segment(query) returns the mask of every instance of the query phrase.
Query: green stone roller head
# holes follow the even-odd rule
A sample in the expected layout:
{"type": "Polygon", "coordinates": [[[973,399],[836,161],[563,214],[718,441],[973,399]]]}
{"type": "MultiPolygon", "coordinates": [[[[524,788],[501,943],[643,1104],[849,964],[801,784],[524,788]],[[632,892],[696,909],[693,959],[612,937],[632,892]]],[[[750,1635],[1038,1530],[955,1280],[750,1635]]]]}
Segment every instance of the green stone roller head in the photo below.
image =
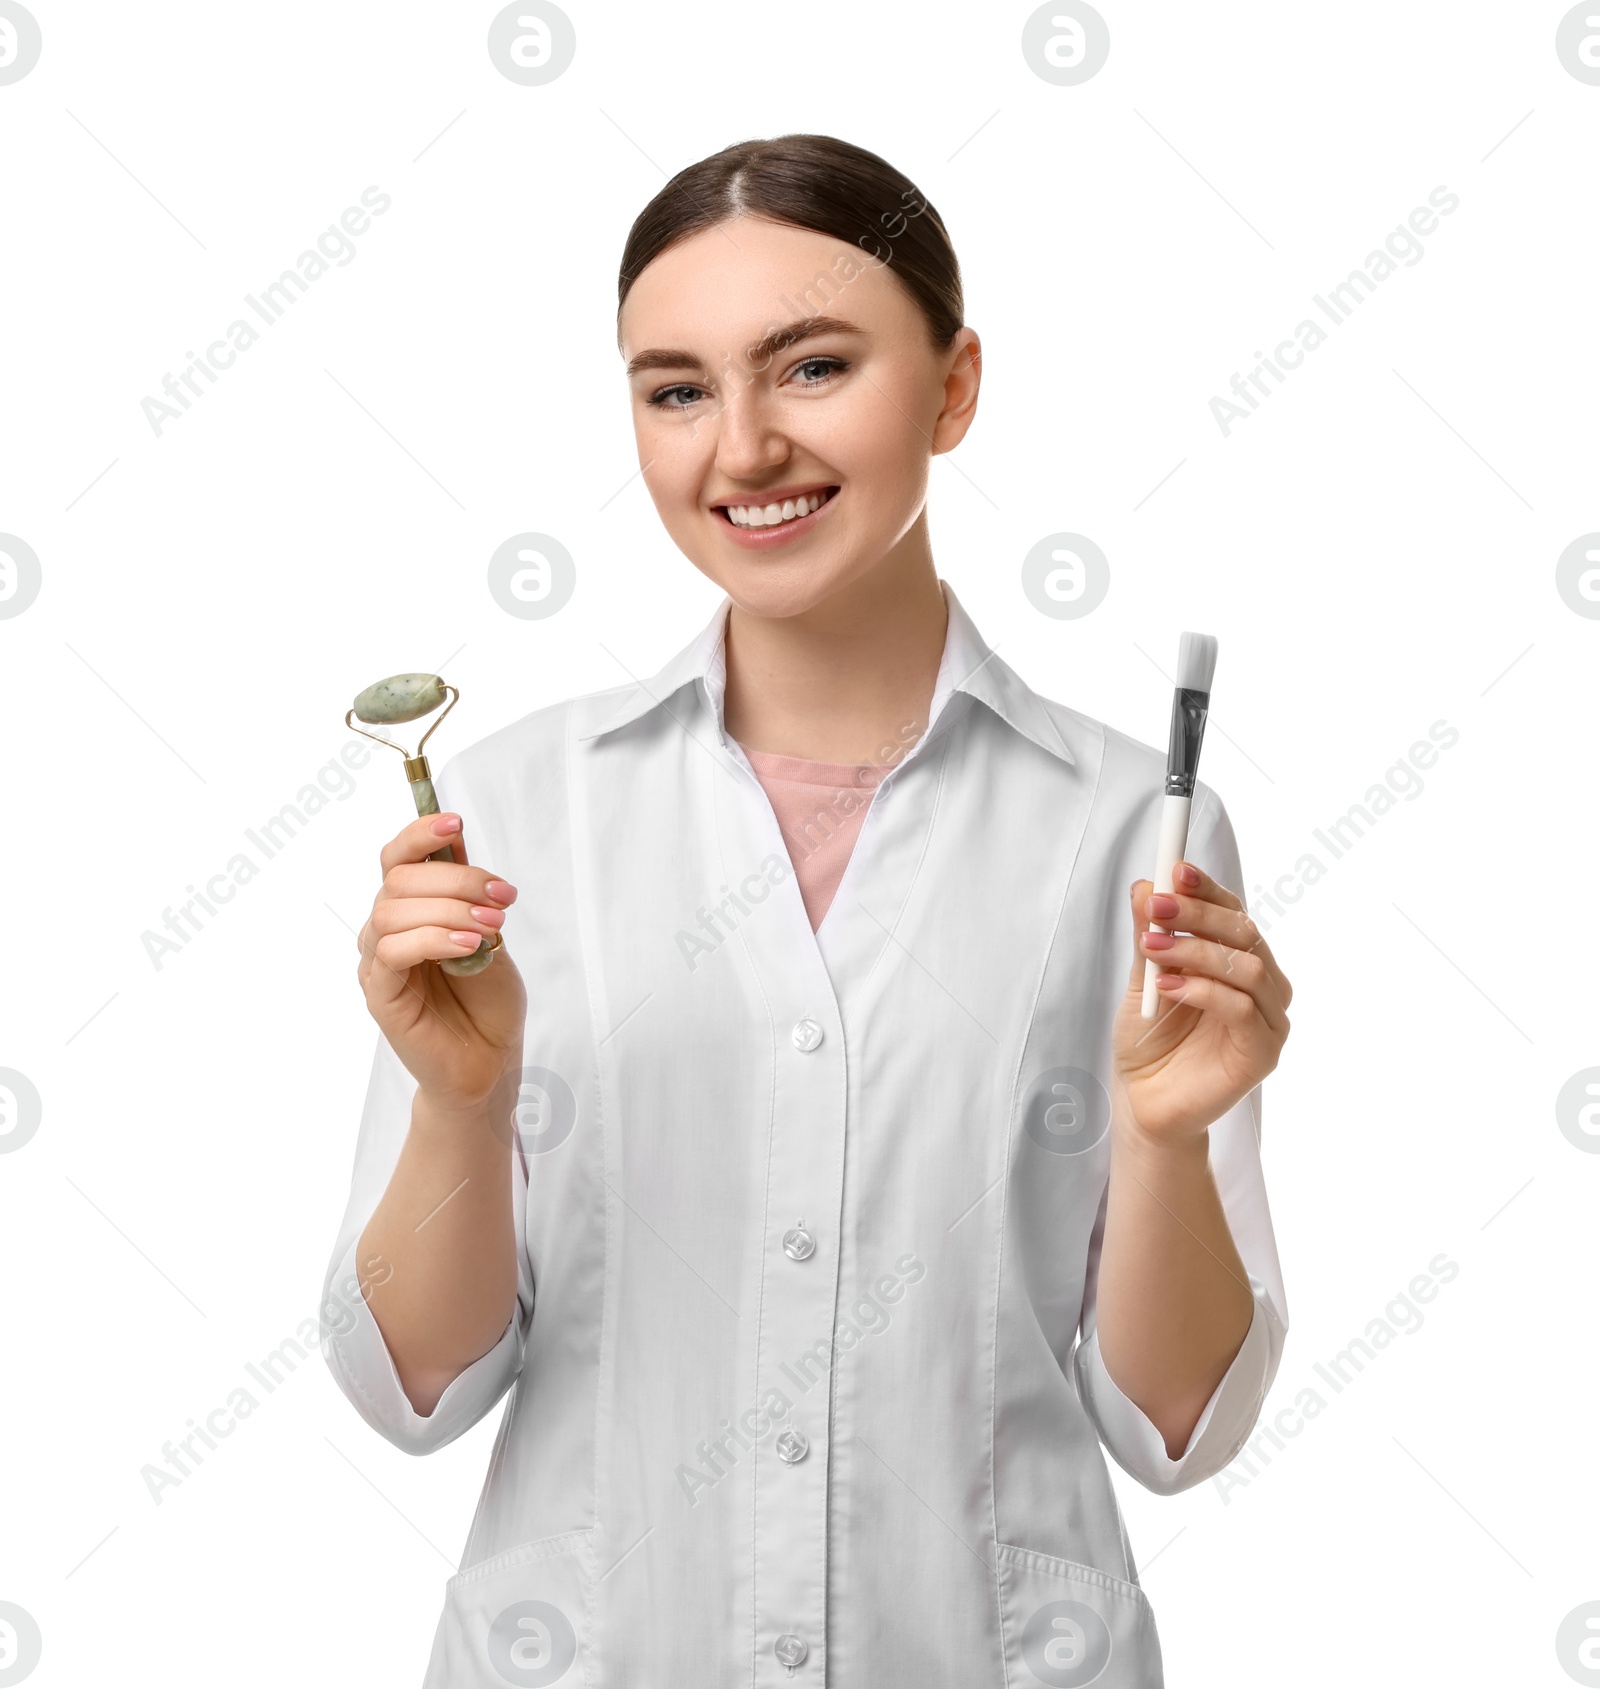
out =
{"type": "MultiPolygon", "coordinates": [[[[378,681],[360,693],[344,720],[354,731],[363,732],[355,720],[373,724],[396,725],[413,721],[437,709],[449,697],[444,710],[421,737],[415,756],[407,756],[403,747],[372,734],[363,735],[400,751],[405,760],[405,770],[419,817],[440,813],[427,759],[422,750],[428,738],[459,697],[458,690],[433,674],[403,673],[378,681]]],[[[474,975],[489,966],[501,944],[498,933],[493,941],[480,939],[478,950],[468,956],[443,959],[438,964],[444,972],[456,976],[474,975]]],[[[456,861],[448,844],[430,854],[429,860],[456,861]]]]}

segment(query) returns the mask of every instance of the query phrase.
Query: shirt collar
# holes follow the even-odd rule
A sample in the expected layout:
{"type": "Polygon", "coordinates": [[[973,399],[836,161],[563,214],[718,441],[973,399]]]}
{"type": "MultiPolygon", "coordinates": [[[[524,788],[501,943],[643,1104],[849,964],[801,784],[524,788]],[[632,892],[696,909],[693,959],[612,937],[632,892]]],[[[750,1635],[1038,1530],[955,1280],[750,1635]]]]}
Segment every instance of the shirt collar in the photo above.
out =
{"type": "MultiPolygon", "coordinates": [[[[941,581],[948,614],[946,639],[935,683],[924,741],[934,736],[951,700],[962,693],[984,704],[1022,736],[1071,765],[1076,761],[1043,700],[989,647],[947,581],[941,581]]],[[[676,694],[699,681],[719,730],[723,733],[723,705],[726,677],[724,634],[732,599],[725,595],[702,630],[648,680],[639,681],[604,703],[579,737],[586,740],[623,727],[658,708],[677,715],[676,694]]]]}

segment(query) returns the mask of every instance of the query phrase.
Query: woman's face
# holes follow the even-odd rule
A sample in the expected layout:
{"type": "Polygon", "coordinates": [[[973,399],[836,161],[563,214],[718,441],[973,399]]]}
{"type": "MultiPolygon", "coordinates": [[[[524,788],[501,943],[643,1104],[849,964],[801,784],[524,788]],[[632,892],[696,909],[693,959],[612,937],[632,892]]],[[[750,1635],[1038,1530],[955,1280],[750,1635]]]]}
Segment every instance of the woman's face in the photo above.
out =
{"type": "Polygon", "coordinates": [[[974,412],[979,376],[977,336],[964,327],[948,351],[932,348],[925,317],[894,273],[842,239],[754,217],[739,217],[701,231],[663,252],[639,274],[618,319],[642,474],[663,524],[682,552],[749,614],[799,615],[878,567],[917,523],[924,506],[931,454],[950,450],[963,436],[974,412]]]}

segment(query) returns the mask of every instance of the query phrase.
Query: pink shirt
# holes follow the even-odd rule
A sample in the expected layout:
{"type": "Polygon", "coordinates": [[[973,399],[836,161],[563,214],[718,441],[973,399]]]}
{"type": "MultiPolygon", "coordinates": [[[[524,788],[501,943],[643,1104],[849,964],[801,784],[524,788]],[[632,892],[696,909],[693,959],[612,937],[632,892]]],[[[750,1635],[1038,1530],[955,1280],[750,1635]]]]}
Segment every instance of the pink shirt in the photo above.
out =
{"type": "Polygon", "coordinates": [[[839,886],[874,790],[894,764],[837,764],[760,751],[740,745],[766,792],[784,838],[813,932],[819,927],[839,886]]]}

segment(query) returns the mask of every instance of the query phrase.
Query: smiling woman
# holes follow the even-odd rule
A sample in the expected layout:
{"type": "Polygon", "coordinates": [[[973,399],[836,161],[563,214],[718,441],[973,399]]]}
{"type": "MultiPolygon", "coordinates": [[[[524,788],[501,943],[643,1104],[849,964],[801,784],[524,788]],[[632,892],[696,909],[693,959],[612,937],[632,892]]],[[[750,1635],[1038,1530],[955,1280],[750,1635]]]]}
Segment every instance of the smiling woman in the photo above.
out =
{"type": "Polygon", "coordinates": [[[396,1446],[424,1454],[455,1439],[513,1390],[459,1572],[449,1580],[425,1689],[576,1683],[904,1689],[1032,1683],[1158,1689],[1162,1657],[1103,1451],[1158,1494],[1219,1473],[1248,1438],[1281,1355],[1287,1316],[1259,1157],[1260,1087],[1287,1033],[1288,984],[1243,907],[1237,845],[1218,794],[1198,782],[1175,896],[1150,896],[1166,754],[1033,691],[987,644],[933,559],[926,506],[932,464],[973,426],[982,366],[946,225],[909,180],[875,154],[823,135],[736,144],[674,176],[634,222],[620,268],[617,327],[640,469],[667,535],[722,596],[708,623],[649,679],[540,708],[459,753],[434,776],[444,812],[391,839],[357,970],[380,1036],[330,1286],[376,1258],[392,1264],[324,1351],[350,1402],[396,1446]],[[453,979],[436,964],[498,931],[504,966],[453,979]],[[1147,950],[1162,959],[1163,1014],[1141,1017],[1147,950]],[[863,1342],[863,1306],[896,1308],[863,1342]],[[456,862],[431,860],[454,827],[456,862]]]}
{"type": "MultiPolygon", "coordinates": [[[[944,611],[935,589],[924,509],[930,458],[959,444],[976,413],[980,363],[979,336],[964,324],[960,271],[944,223],[911,182],[869,152],[826,136],[797,136],[733,146],[672,180],[630,230],[619,273],[618,343],[626,362],[644,478],[667,531],[692,563],[728,592],[741,613],[729,648],[761,664],[764,640],[751,618],[807,616],[821,632],[858,595],[897,599],[919,617],[930,691],[944,611]]],[[[783,738],[768,749],[841,762],[857,752],[811,710],[770,727],[753,712],[742,670],[729,670],[729,706],[735,738],[783,738]]]]}

